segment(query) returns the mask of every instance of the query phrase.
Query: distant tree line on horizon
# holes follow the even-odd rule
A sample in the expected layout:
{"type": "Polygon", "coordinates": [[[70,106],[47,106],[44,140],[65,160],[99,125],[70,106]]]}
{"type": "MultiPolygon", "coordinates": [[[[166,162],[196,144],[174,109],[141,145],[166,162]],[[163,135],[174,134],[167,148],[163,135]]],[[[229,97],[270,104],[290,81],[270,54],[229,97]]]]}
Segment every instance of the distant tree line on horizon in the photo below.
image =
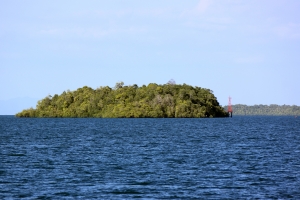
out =
{"type": "MultiPolygon", "coordinates": [[[[274,104],[268,105],[261,105],[263,104],[258,105],[254,105],[250,106],[242,104],[234,104],[236,105],[232,105],[233,113],[233,115],[269,115],[280,116],[289,115],[300,116],[300,106],[292,105],[278,105],[274,104]]],[[[224,106],[224,108],[227,112],[227,106],[224,106]]]]}
{"type": "Polygon", "coordinates": [[[36,108],[25,109],[21,112],[16,114],[16,117],[89,117],[112,118],[189,118],[212,117],[228,117],[228,113],[220,105],[211,90],[199,87],[193,87],[186,84],[180,85],[170,81],[166,84],[160,85],[153,83],[139,87],[135,84],[130,86],[124,86],[123,82],[116,83],[115,87],[111,88],[107,86],[95,89],[85,86],[74,91],[64,91],[61,95],[48,96],[38,102],[36,108]]]}

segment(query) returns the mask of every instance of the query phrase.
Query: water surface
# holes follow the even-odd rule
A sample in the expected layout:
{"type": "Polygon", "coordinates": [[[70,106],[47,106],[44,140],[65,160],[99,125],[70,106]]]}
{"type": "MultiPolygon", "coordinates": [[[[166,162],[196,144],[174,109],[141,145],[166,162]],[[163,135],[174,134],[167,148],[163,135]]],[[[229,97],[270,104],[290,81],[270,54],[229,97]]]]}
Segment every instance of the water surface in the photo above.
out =
{"type": "Polygon", "coordinates": [[[125,199],[139,198],[148,199],[227,199],[256,198],[261,199],[286,198],[300,199],[300,118],[290,117],[240,117],[213,119],[82,119],[70,118],[58,119],[16,118],[12,116],[0,116],[0,199],[14,199],[18,198],[35,199],[125,199]]]}

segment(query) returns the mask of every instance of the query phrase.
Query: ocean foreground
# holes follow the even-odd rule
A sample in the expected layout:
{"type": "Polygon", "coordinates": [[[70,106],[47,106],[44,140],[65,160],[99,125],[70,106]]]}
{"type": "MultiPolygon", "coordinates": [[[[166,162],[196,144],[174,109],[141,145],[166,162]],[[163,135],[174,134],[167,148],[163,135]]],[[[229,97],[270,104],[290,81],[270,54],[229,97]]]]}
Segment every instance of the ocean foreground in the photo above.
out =
{"type": "Polygon", "coordinates": [[[131,199],[135,198],[158,199],[300,199],[300,193],[300,118],[290,117],[236,117],[223,119],[116,119],[82,118],[17,118],[13,116],[0,116],[1,137],[0,142],[0,199],[17,199],[22,198],[31,199],[44,198],[59,199],[63,198],[102,199],[131,199]]]}

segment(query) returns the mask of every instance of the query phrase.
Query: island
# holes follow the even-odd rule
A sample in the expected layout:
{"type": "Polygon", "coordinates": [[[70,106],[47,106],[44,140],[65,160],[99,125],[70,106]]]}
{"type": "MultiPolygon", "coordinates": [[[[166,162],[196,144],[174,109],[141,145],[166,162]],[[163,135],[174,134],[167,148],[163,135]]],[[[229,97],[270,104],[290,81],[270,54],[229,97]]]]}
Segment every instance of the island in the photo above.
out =
{"type": "MultiPolygon", "coordinates": [[[[300,116],[300,106],[292,105],[279,105],[275,104],[265,105],[260,104],[258,105],[253,105],[235,104],[237,105],[232,105],[233,114],[236,115],[257,115],[276,116],[300,116]]],[[[224,106],[224,109],[227,110],[227,106],[224,106]]]]}
{"type": "Polygon", "coordinates": [[[26,109],[16,114],[15,117],[56,117],[105,118],[194,118],[217,117],[228,117],[228,113],[219,103],[211,90],[199,87],[195,87],[185,84],[176,84],[172,82],[160,85],[155,83],[151,83],[140,87],[137,84],[125,86],[123,82],[118,82],[113,89],[107,86],[95,89],[85,86],[74,91],[68,90],[59,95],[48,95],[43,99],[38,101],[35,109],[33,108],[26,109]]]}

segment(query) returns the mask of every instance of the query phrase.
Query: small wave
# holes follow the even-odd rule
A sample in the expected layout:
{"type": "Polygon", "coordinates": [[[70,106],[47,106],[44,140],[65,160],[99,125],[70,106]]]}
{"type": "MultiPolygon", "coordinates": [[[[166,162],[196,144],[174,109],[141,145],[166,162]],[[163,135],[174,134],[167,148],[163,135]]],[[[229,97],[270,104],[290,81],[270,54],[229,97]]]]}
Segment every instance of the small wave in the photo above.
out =
{"type": "Polygon", "coordinates": [[[108,193],[117,194],[143,194],[141,193],[136,190],[129,188],[125,189],[116,189],[108,193]]]}
{"type": "Polygon", "coordinates": [[[8,156],[26,156],[26,154],[20,153],[10,153],[12,154],[8,154],[8,156]]]}

